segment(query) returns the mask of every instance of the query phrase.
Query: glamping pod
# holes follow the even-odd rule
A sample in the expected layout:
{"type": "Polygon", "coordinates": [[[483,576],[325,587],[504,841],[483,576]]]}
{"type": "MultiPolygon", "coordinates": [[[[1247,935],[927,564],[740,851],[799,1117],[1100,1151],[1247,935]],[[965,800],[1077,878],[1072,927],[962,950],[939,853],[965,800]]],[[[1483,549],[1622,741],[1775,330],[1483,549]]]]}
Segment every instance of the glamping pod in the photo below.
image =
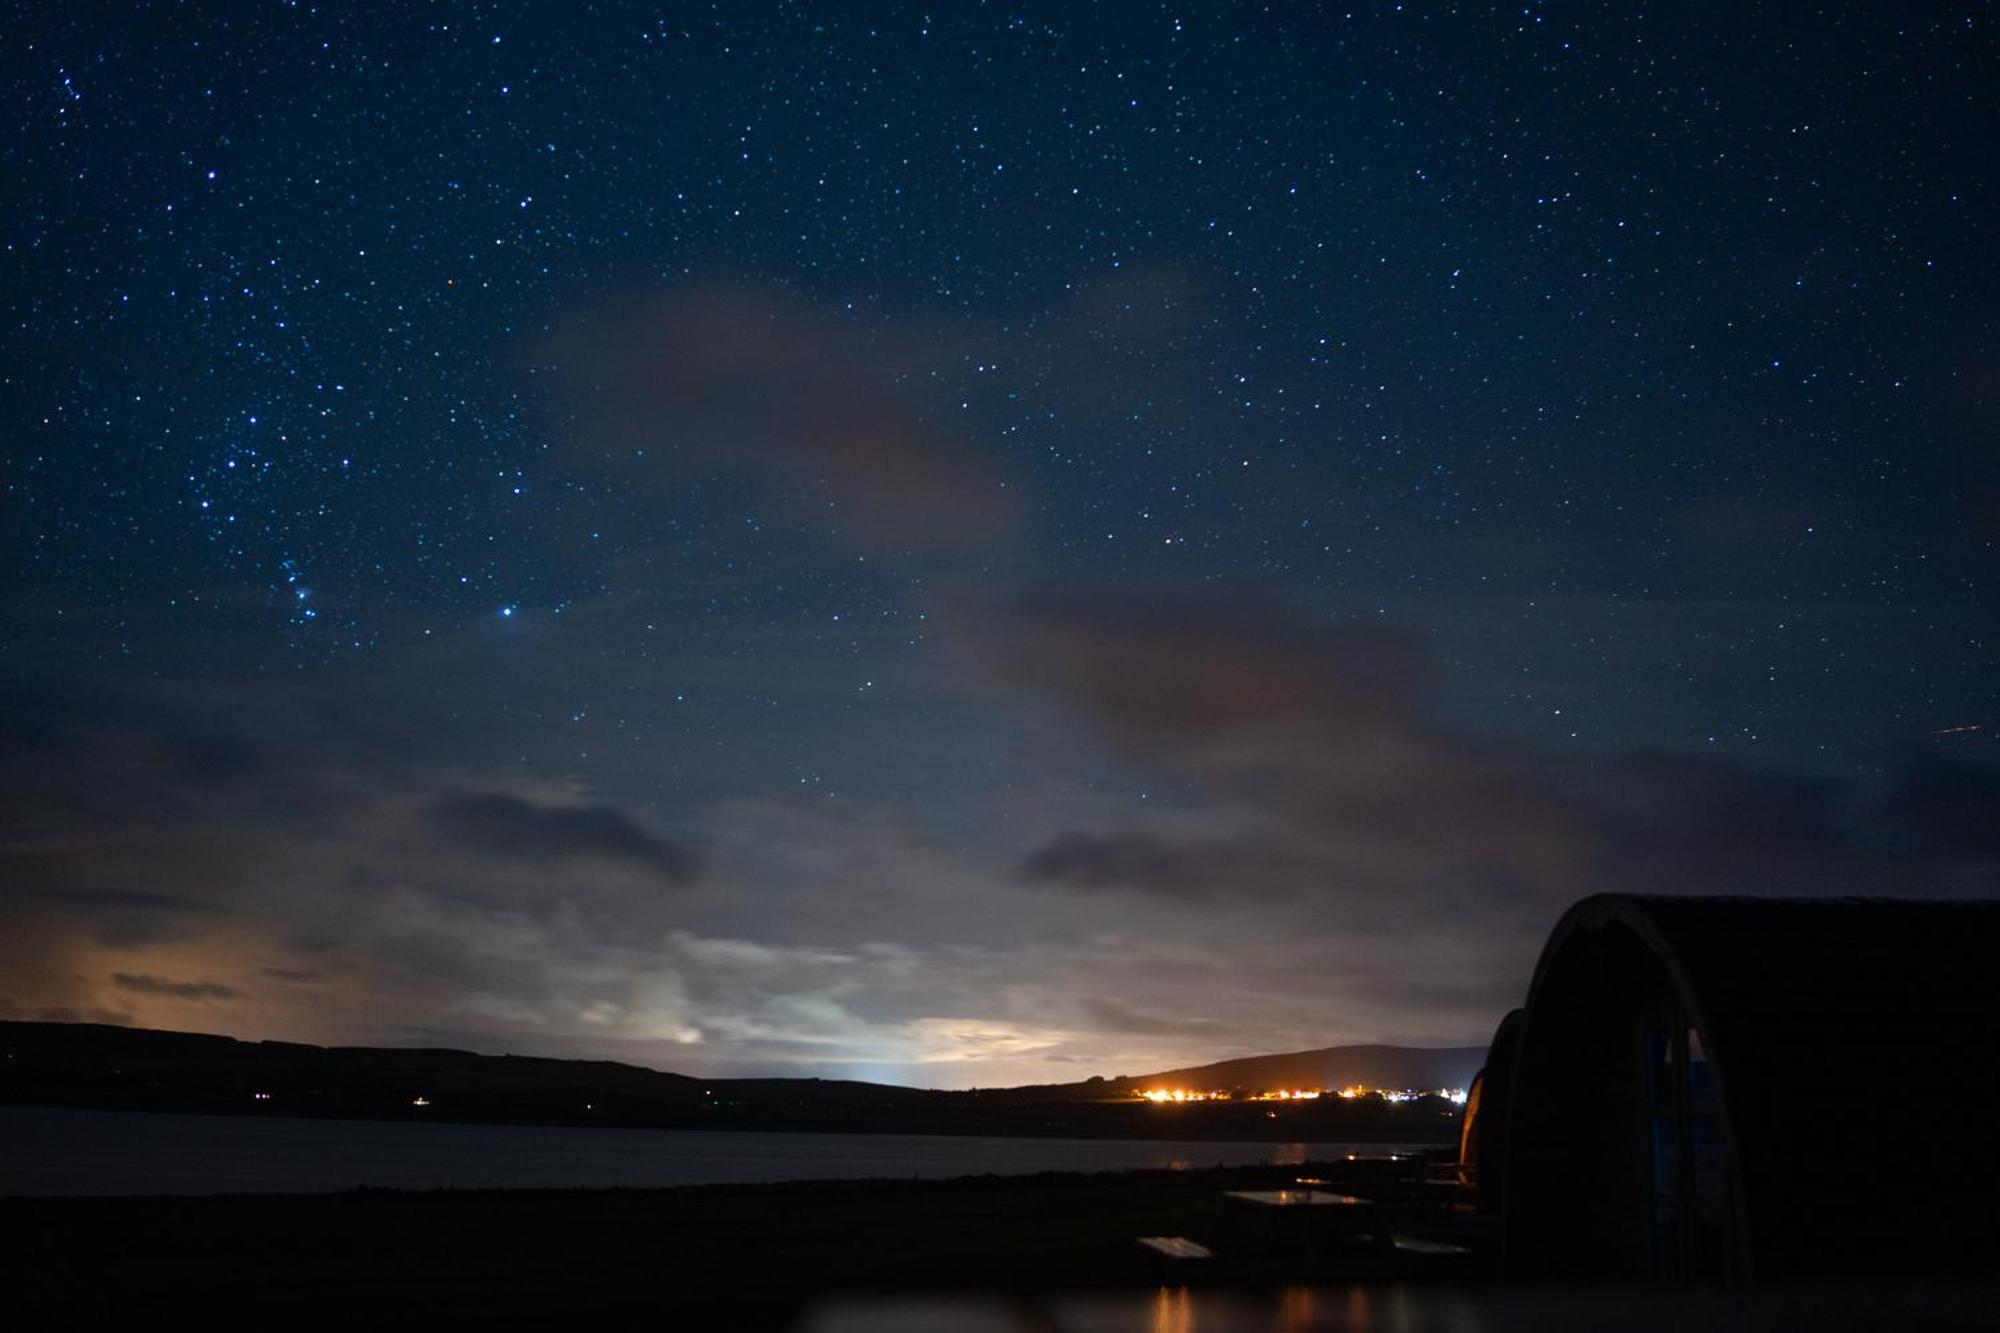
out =
{"type": "Polygon", "coordinates": [[[1508,1276],[1530,1280],[1729,1279],[1990,1273],[2000,1261],[1994,1119],[2000,1046],[2000,903],[1990,901],[1790,900],[1600,896],[1579,901],[1556,925],[1535,971],[1504,1093],[1496,1088],[1503,1023],[1487,1067],[1475,1135],[1496,1128],[1505,1145],[1481,1147],[1482,1201],[1503,1209],[1508,1276]]]}
{"type": "Polygon", "coordinates": [[[1477,1212],[1488,1216],[1503,1213],[1506,1181],[1506,1130],[1523,1011],[1515,1008],[1504,1017],[1491,1040],[1485,1065],[1479,1070],[1469,1091],[1461,1126],[1460,1165],[1475,1184],[1477,1212]]]}

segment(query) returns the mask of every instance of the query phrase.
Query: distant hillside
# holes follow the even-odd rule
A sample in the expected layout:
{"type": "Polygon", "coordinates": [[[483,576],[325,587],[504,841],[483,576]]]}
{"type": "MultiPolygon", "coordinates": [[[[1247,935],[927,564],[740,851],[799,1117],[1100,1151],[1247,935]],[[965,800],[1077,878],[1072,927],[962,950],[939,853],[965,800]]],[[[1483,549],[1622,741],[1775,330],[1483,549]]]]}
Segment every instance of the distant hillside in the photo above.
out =
{"type": "Polygon", "coordinates": [[[89,1024],[0,1022],[0,1103],[262,1114],[538,1123],[704,1125],[720,1120],[813,1118],[858,1121],[927,1096],[917,1090],[828,1080],[702,1080],[615,1062],[486,1055],[453,1049],[335,1047],[89,1024]]]}
{"type": "Polygon", "coordinates": [[[1160,1110],[1128,1094],[1146,1086],[1320,1086],[1328,1078],[1397,1087],[1462,1086],[1482,1053],[1353,1048],[1250,1059],[1131,1080],[972,1092],[935,1091],[822,1079],[698,1079],[613,1062],[484,1055],[448,1049],[329,1047],[87,1024],[0,1022],[0,1105],[248,1115],[674,1128],[1063,1136],[1093,1138],[1268,1139],[1438,1143],[1454,1136],[1457,1109],[1436,1099],[1400,1105],[1325,1100],[1270,1109],[1263,1103],[1226,1103],[1160,1110]]]}
{"type": "Polygon", "coordinates": [[[1115,1088],[1141,1090],[1156,1088],[1219,1089],[1339,1088],[1357,1085],[1370,1088],[1431,1090],[1466,1088],[1485,1060],[1485,1047],[1419,1048],[1379,1045],[1331,1047],[1284,1054],[1247,1057],[1205,1065],[1106,1081],[1115,1088]]]}

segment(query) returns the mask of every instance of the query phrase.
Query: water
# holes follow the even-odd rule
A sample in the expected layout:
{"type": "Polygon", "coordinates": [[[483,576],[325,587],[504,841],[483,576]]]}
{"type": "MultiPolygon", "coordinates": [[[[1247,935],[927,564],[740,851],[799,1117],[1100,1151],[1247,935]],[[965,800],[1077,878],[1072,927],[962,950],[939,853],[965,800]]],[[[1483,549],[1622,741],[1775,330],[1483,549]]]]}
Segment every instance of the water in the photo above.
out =
{"type": "Polygon", "coordinates": [[[345,1121],[0,1107],[0,1195],[134,1195],[329,1192],[365,1186],[406,1189],[657,1187],[840,1178],[896,1178],[1196,1167],[1266,1163],[1283,1165],[1393,1149],[1396,1145],[1158,1141],[578,1128],[345,1121]]]}

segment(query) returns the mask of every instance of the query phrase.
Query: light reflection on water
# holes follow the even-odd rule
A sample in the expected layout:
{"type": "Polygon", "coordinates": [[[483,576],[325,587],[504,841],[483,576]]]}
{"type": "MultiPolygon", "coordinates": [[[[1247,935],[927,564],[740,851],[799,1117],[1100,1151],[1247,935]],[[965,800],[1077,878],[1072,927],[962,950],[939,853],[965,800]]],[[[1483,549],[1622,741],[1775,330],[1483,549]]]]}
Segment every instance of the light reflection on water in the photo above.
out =
{"type": "MultiPolygon", "coordinates": [[[[1264,1295],[1191,1291],[1188,1287],[1161,1287],[1153,1294],[1148,1310],[1144,1333],[1324,1333],[1335,1327],[1354,1333],[1408,1329],[1410,1324],[1403,1291],[1380,1293],[1362,1287],[1334,1290],[1295,1285],[1264,1295]]],[[[1109,1310],[1094,1311],[1106,1329],[1115,1325],[1109,1310]]],[[[1101,1324],[1085,1317],[1075,1327],[1095,1329],[1101,1324]]]]}
{"type": "Polygon", "coordinates": [[[1186,1287],[1167,1288],[1162,1286],[1156,1295],[1146,1333],[1195,1333],[1194,1315],[1190,1293],[1186,1287]]]}
{"type": "MultiPolygon", "coordinates": [[[[1318,1326],[1319,1294],[1313,1287],[1293,1286],[1284,1289],[1280,1294],[1278,1305],[1272,1324],[1272,1333],[1304,1333],[1318,1326]]],[[[1366,1324],[1355,1324],[1356,1329],[1367,1328],[1366,1324]]]]}

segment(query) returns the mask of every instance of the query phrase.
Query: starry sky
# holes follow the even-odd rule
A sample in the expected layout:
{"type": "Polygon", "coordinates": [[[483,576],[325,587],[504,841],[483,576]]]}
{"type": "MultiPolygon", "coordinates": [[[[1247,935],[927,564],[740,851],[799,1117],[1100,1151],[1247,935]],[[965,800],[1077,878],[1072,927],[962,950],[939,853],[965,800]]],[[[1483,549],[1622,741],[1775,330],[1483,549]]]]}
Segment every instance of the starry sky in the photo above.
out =
{"type": "Polygon", "coordinates": [[[694,1073],[842,1075],[942,1087],[1061,1080],[1343,1042],[1484,1043],[1564,906],[1594,891],[1991,895],[2000,889],[1996,535],[2000,535],[2000,126],[1993,13],[1986,5],[314,4],[11,4],[0,66],[0,1013],[292,1038],[611,1057],[694,1073]]]}

